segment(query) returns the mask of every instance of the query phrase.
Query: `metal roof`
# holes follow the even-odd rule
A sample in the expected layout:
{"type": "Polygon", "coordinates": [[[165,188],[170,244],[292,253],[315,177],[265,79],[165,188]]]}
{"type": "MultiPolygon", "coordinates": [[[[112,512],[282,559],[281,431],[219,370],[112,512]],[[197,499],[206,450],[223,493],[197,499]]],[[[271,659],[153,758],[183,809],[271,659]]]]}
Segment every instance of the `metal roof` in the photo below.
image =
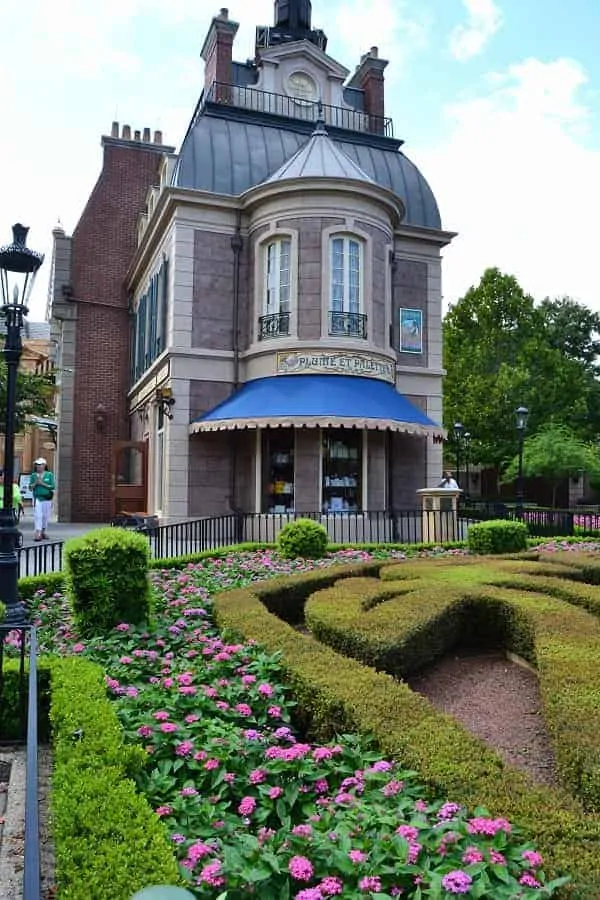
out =
{"type": "MultiPolygon", "coordinates": [[[[186,135],[173,176],[174,186],[236,196],[268,179],[311,140],[306,124],[293,128],[278,121],[273,124],[242,116],[211,114],[205,111],[197,119],[186,135]]],[[[352,134],[331,130],[329,138],[336,149],[343,152],[369,179],[400,196],[406,211],[404,224],[436,229],[441,229],[440,213],[432,190],[415,165],[398,148],[397,142],[365,136],[359,141],[352,134]]]]}
{"type": "Polygon", "coordinates": [[[273,183],[300,178],[326,178],[358,180],[374,184],[373,180],[337,146],[328,136],[324,123],[320,121],[308,143],[303,146],[271,176],[267,179],[265,183],[273,183]]]}

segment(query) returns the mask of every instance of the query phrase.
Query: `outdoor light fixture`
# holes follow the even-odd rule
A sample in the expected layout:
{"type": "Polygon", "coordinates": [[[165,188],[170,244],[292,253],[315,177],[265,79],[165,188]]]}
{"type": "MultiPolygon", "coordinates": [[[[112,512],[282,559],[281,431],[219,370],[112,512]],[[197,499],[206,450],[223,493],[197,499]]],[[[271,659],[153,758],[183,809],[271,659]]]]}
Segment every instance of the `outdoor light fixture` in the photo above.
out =
{"type": "Polygon", "coordinates": [[[107,411],[105,407],[101,402],[96,407],[94,415],[95,419],[96,431],[103,431],[107,416],[107,411]]]}
{"type": "Polygon", "coordinates": [[[7,367],[4,460],[3,502],[0,512],[0,598],[7,608],[3,624],[14,627],[26,625],[26,614],[23,605],[19,602],[17,585],[19,572],[19,563],[17,552],[20,536],[12,502],[13,494],[15,427],[17,373],[22,351],[21,333],[28,310],[27,304],[38,273],[45,256],[28,248],[26,242],[29,228],[17,223],[13,227],[13,242],[0,249],[0,291],[2,303],[0,313],[5,319],[5,341],[2,351],[7,367]]]}
{"type": "Polygon", "coordinates": [[[156,395],[156,401],[164,416],[170,420],[173,420],[173,415],[172,408],[175,404],[175,399],[172,395],[172,389],[167,387],[157,388],[156,395]]]}
{"type": "Polygon", "coordinates": [[[516,513],[518,518],[522,518],[523,512],[524,493],[523,484],[523,454],[524,438],[528,419],[529,411],[525,406],[521,406],[515,411],[518,440],[518,471],[516,497],[516,513]]]}
{"type": "Polygon", "coordinates": [[[465,455],[465,492],[464,497],[468,502],[470,479],[469,481],[470,467],[470,444],[471,436],[470,432],[465,432],[463,436],[465,455]]]}

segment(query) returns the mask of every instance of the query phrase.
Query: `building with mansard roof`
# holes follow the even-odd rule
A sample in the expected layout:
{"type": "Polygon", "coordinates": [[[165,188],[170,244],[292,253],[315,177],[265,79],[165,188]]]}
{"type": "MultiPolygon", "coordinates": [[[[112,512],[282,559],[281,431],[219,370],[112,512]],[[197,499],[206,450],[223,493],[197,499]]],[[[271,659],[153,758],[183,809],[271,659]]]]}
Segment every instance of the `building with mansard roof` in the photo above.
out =
{"type": "Polygon", "coordinates": [[[205,85],[178,153],[163,144],[161,134],[114,126],[103,140],[104,160],[100,177],[72,237],[55,230],[50,312],[61,374],[57,460],[62,518],[102,522],[120,510],[153,512],[168,520],[232,513],[385,513],[416,506],[415,490],[438,483],[442,464],[441,251],[455,235],[443,230],[436,200],[428,183],[408,157],[385,112],[385,60],[371,47],[352,72],[328,55],[326,34],[313,27],[310,0],[275,0],[274,25],[256,28],[256,56],[245,64],[233,61],[237,24],[224,8],[211,21],[201,52],[205,67],[205,85]]]}

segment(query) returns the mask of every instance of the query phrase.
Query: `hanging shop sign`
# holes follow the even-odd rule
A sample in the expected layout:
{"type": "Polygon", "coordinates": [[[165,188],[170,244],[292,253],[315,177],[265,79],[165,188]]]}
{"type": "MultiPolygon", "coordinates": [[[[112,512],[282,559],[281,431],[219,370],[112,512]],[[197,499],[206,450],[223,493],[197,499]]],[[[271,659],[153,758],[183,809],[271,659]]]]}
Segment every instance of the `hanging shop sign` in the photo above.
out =
{"type": "Polygon", "coordinates": [[[323,373],[351,375],[376,378],[390,382],[395,384],[395,364],[388,359],[371,354],[357,352],[353,353],[318,351],[293,351],[278,353],[276,363],[278,374],[297,374],[318,372],[323,373]]]}

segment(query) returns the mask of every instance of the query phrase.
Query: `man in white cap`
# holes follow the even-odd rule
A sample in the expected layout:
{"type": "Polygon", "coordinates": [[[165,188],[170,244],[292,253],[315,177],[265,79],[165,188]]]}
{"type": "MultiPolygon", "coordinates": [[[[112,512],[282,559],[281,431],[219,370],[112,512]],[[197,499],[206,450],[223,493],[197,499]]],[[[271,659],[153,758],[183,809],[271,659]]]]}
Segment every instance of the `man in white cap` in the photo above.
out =
{"type": "Polygon", "coordinates": [[[34,471],[31,475],[29,485],[33,495],[34,526],[35,528],[34,541],[47,540],[47,529],[50,516],[55,488],[55,481],[53,473],[48,470],[46,460],[40,457],[34,461],[34,471]]]}

